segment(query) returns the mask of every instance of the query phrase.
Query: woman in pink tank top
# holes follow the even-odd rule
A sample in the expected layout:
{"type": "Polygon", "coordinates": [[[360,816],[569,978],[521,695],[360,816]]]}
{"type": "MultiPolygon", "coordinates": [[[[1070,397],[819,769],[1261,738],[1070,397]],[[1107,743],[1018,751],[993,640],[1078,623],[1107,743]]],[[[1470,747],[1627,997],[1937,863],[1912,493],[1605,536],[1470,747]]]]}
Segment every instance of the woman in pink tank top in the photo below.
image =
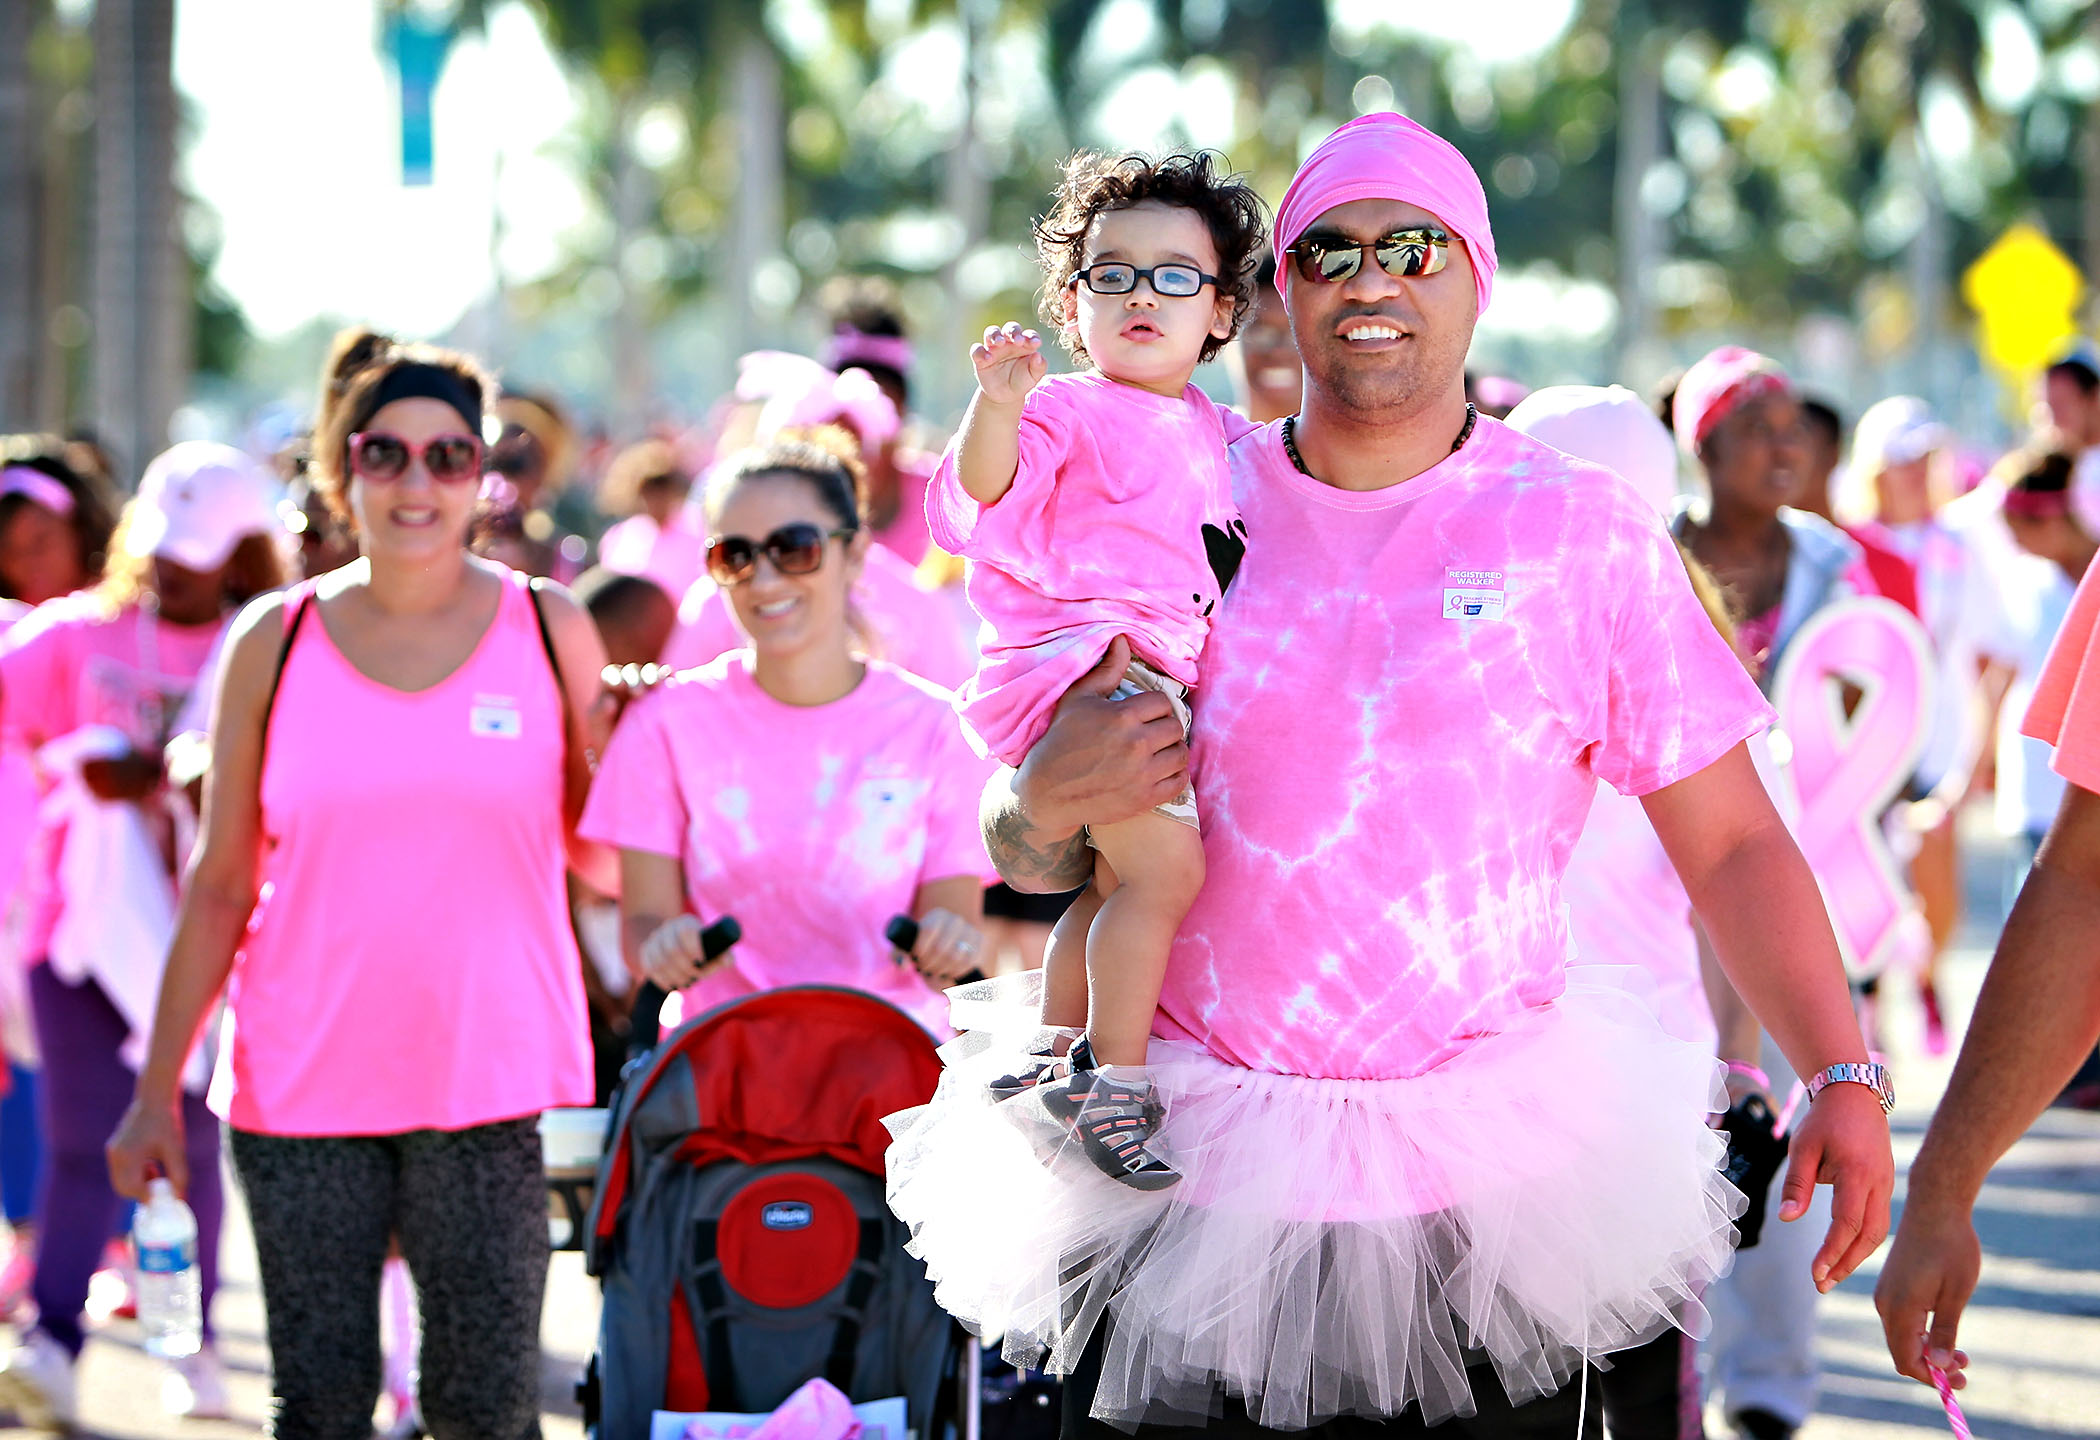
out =
{"type": "Polygon", "coordinates": [[[588,618],[558,586],[535,594],[517,572],[467,554],[492,385],[469,358],[360,332],[338,341],[314,448],[321,489],[359,534],[362,560],[249,607],[231,635],[219,699],[203,844],[180,915],[149,1056],[110,1160],[119,1187],[139,1194],[154,1163],[184,1181],[173,1082],[228,977],[232,1033],[213,1088],[252,1216],[269,1324],[278,1433],[331,1435],[368,1429],[380,1381],[378,1293],[390,1235],[398,1238],[423,1302],[421,1413],[433,1436],[522,1437],[538,1433],[538,1331],[548,1240],[536,1117],[546,1107],[590,1103],[592,1086],[579,962],[567,916],[565,882],[567,716],[590,713],[604,656],[588,618]]]}

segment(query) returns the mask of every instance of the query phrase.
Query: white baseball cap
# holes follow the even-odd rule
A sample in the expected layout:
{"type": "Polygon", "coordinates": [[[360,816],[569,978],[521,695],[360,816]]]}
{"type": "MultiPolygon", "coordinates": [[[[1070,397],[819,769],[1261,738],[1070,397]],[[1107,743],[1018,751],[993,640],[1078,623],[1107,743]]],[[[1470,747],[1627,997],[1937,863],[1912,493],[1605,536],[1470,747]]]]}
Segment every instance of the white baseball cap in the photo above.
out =
{"type": "Polygon", "coordinates": [[[1951,443],[1950,432],[1936,420],[1928,403],[1916,396],[1887,397],[1867,409],[1855,424],[1849,469],[1868,480],[1888,467],[1918,461],[1951,443]]]}
{"type": "Polygon", "coordinates": [[[1677,447],[1672,436],[1652,410],[1629,389],[1615,386],[1551,386],[1529,394],[1510,412],[1505,424],[1568,455],[1613,469],[1661,512],[1669,513],[1678,490],[1677,447]]]}
{"type": "Polygon", "coordinates": [[[273,533],[283,527],[276,508],[278,481],[258,460],[233,447],[202,441],[178,443],[150,462],[127,513],[126,548],[135,557],[157,556],[197,571],[215,571],[229,559],[238,543],[247,535],[273,533]]]}

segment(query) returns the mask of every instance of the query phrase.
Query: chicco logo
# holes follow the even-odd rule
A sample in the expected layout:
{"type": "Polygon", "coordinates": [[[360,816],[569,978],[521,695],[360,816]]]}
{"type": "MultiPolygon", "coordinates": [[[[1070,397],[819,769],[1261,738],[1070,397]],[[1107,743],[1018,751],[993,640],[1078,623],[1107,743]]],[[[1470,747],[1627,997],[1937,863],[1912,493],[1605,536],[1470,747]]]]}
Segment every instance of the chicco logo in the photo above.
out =
{"type": "Polygon", "coordinates": [[[761,1213],[761,1223],[765,1228],[773,1230],[797,1230],[807,1228],[812,1223],[813,1213],[810,1205],[803,1202],[776,1202],[765,1206],[761,1213]]]}

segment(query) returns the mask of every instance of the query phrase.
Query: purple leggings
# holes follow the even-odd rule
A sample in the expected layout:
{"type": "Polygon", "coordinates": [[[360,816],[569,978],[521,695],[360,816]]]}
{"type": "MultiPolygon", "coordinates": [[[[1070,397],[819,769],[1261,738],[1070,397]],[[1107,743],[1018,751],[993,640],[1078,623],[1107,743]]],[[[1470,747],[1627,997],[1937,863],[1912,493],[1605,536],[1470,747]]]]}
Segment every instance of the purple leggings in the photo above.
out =
{"type": "MultiPolygon", "coordinates": [[[[36,1204],[37,1254],[33,1294],[41,1328],[76,1357],[84,1343],[82,1316],[92,1275],[127,1203],[111,1189],[103,1148],[131,1101],[136,1077],[118,1056],[128,1031],[122,1017],[93,979],[69,986],[43,962],[28,970],[29,990],[42,1064],[38,1097],[47,1155],[36,1204]]],[[[183,1113],[190,1178],[187,1200],[197,1214],[205,1335],[211,1335],[210,1307],[218,1276],[218,1254],[224,1204],[219,1158],[219,1124],[200,1098],[183,1095],[183,1113]]]]}

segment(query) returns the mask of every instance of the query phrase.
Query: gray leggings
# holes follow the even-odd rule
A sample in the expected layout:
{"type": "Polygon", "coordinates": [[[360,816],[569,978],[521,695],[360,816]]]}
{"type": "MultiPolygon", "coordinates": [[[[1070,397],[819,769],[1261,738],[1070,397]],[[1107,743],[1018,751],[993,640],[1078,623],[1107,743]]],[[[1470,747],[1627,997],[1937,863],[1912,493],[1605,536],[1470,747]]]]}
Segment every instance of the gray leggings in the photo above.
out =
{"type": "Polygon", "coordinates": [[[248,1205],[260,1263],[273,1375],[273,1434],[280,1440],[369,1440],[381,1378],[379,1289],[390,1238],[397,1237],[416,1286],[422,1318],[419,1396],[424,1423],[435,1440],[531,1440],[539,1435],[539,1327],[549,1252],[544,1176],[535,1120],[527,1117],[455,1131],[419,1131],[386,1136],[299,1138],[232,1130],[231,1153],[248,1205]]]}

